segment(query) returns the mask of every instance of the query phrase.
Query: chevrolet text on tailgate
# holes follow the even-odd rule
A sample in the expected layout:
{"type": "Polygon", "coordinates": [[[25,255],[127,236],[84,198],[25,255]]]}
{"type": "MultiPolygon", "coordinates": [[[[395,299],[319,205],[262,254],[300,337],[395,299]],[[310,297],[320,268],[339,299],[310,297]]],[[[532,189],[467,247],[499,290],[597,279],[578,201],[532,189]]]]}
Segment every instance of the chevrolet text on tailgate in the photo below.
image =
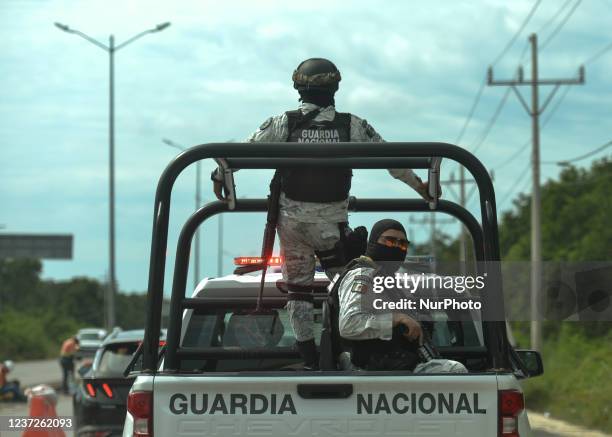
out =
{"type": "Polygon", "coordinates": [[[473,436],[526,437],[531,435],[519,379],[542,374],[542,362],[537,352],[514,350],[508,342],[504,317],[495,200],[491,179],[482,164],[466,150],[446,143],[361,143],[291,144],[214,144],[197,145],[178,156],[165,170],[157,187],[149,277],[147,326],[144,341],[134,360],[142,354],[143,365],[129,393],[123,436],[377,436],[473,436]],[[464,310],[460,317],[445,310],[431,311],[431,342],[442,358],[460,361],[468,373],[414,373],[406,370],[378,371],[357,369],[336,353],[339,335],[330,306],[327,277],[319,272],[314,279],[315,333],[321,370],[305,370],[303,360],[294,346],[295,341],[285,308],[287,297],[279,271],[271,271],[266,275],[256,269],[203,280],[189,298],[185,294],[191,242],[196,229],[207,219],[221,212],[264,212],[269,208],[266,199],[236,199],[231,171],[243,168],[285,168],[303,165],[342,168],[428,168],[431,191],[438,187],[441,158],[451,159],[466,167],[475,178],[480,192],[481,222],[458,204],[443,200],[429,202],[413,199],[350,199],[349,209],[358,212],[425,212],[434,210],[446,213],[460,220],[472,236],[478,273],[489,278],[480,311],[464,310]],[[230,202],[212,202],[202,207],[189,218],[178,237],[166,347],[158,352],[171,194],[174,181],[189,164],[213,157],[224,171],[230,202]]]}

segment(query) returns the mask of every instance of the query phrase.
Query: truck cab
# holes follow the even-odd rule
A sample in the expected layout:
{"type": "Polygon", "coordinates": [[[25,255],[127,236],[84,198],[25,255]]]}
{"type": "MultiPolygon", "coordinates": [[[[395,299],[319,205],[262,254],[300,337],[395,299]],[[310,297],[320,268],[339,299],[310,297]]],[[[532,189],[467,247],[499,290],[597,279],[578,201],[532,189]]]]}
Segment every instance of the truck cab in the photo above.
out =
{"type": "Polygon", "coordinates": [[[536,376],[543,370],[537,351],[515,351],[508,342],[504,317],[494,192],[487,171],[473,155],[453,145],[438,143],[383,143],[373,152],[369,144],[353,143],[287,148],[277,144],[261,143],[257,149],[236,143],[201,145],[184,152],[172,162],[161,177],[156,198],[150,274],[147,328],[142,350],[143,365],[130,391],[123,436],[264,435],[276,436],[345,435],[395,435],[527,437],[531,435],[519,379],[536,376]],[[421,199],[350,199],[353,211],[442,211],[459,218],[471,233],[479,271],[491,279],[482,300],[482,310],[477,315],[467,310],[462,317],[444,310],[433,313],[433,342],[442,357],[459,361],[467,367],[468,374],[417,374],[407,371],[368,371],[344,367],[331,346],[339,334],[331,326],[327,290],[329,282],[323,273],[317,273],[314,300],[317,344],[321,358],[321,371],[304,371],[284,309],[286,300],[280,273],[270,271],[262,282],[261,272],[204,279],[189,297],[185,293],[191,239],[200,223],[219,212],[267,211],[266,199],[239,199],[230,204],[215,201],[197,210],[187,222],[178,238],[166,348],[161,355],[155,347],[158,341],[171,187],[178,174],[190,163],[209,157],[225,159],[229,168],[279,168],[307,163],[358,168],[381,168],[405,166],[429,169],[430,186],[437,186],[441,157],[455,159],[472,172],[481,192],[481,224],[462,207],[443,199],[429,204],[421,199]],[[253,312],[260,290],[265,311],[253,312]],[[316,161],[323,151],[328,158],[316,161]]]}

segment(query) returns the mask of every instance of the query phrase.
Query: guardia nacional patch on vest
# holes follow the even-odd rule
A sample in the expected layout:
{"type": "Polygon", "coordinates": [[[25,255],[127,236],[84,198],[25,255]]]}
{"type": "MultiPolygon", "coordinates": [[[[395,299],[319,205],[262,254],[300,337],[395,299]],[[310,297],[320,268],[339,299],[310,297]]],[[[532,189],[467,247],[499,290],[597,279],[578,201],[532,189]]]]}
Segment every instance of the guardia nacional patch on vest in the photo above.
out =
{"type": "MultiPolygon", "coordinates": [[[[315,167],[305,167],[283,169],[281,173],[281,180],[282,190],[287,198],[298,201],[322,203],[337,202],[347,199],[350,189],[352,173],[351,168],[336,168],[331,171],[327,168],[315,167]]],[[[320,112],[320,109],[303,114],[300,110],[286,112],[288,123],[288,133],[287,142],[302,143],[319,143],[350,142],[351,114],[336,112],[333,120],[321,121],[313,121],[320,112]]]]}

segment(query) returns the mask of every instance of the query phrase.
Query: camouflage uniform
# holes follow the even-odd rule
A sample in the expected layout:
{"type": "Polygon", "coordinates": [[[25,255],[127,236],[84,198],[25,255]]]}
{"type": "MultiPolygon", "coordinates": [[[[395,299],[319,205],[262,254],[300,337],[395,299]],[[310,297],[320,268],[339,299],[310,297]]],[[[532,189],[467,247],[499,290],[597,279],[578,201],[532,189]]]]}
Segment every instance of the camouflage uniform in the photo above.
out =
{"type": "MultiPolygon", "coordinates": [[[[336,202],[318,203],[292,200],[281,193],[280,200],[280,215],[277,229],[280,238],[281,254],[284,258],[283,273],[284,280],[289,284],[308,287],[313,284],[315,268],[315,250],[320,251],[333,248],[340,238],[339,223],[348,222],[348,199],[336,202]]],[[[296,339],[301,342],[313,339],[313,303],[301,301],[288,301],[287,308],[296,339]]],[[[286,142],[289,134],[288,117],[284,114],[268,118],[246,141],[250,142],[286,142]]],[[[350,140],[354,142],[384,142],[381,136],[364,120],[351,114],[350,129],[350,140]]],[[[320,113],[314,118],[315,122],[333,121],[336,113],[334,106],[322,108],[311,103],[302,103],[300,109],[304,114],[320,109],[320,113]]],[[[403,181],[415,189],[420,187],[421,182],[411,169],[388,169],[389,173],[395,178],[403,181]]],[[[328,271],[328,276],[333,277],[337,271],[328,271]]],[[[289,142],[286,147],[292,147],[289,142]]]]}
{"type": "MultiPolygon", "coordinates": [[[[373,299],[383,297],[383,294],[374,294],[373,289],[373,280],[376,270],[371,267],[359,267],[347,272],[338,288],[339,310],[339,318],[338,323],[340,335],[350,341],[378,339],[388,341],[392,339],[393,325],[393,312],[384,313],[375,311],[372,304],[373,299]]],[[[467,370],[463,364],[456,361],[444,359],[434,359],[427,362],[418,364],[412,372],[419,373],[467,373],[467,370]]],[[[414,319],[418,320],[417,314],[405,313],[414,319]]]]}

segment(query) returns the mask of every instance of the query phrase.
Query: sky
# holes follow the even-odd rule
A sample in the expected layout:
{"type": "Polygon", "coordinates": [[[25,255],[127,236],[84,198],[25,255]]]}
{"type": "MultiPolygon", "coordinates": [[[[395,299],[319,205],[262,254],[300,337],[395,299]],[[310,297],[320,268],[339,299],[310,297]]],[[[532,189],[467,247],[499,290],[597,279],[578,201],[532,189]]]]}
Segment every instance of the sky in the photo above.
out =
{"type": "MultiPolygon", "coordinates": [[[[155,186],[162,171],[178,151],[162,143],[163,137],[185,146],[245,138],[270,116],[298,107],[290,77],[298,63],[309,57],[327,57],[337,65],[343,75],[336,101],[337,109],[366,118],[387,141],[455,141],[472,152],[493,172],[499,212],[512,208],[512,199],[530,188],[530,118],[515,95],[505,88],[484,86],[464,134],[460,135],[486,75],[487,66],[493,65],[495,79],[511,79],[521,62],[529,79],[531,70],[527,38],[534,31],[538,36],[540,78],[574,78],[585,61],[586,84],[560,88],[542,115],[541,156],[544,163],[576,157],[612,140],[609,127],[612,104],[612,50],[601,53],[612,43],[612,0],[553,0],[391,1],[379,2],[346,0],[301,2],[228,0],[221,2],[188,0],[176,2],[97,0],[1,0],[0,5],[0,93],[0,233],[69,233],[74,235],[74,259],[67,261],[44,261],[43,277],[58,280],[82,275],[105,281],[108,270],[108,54],[75,34],[64,33],[52,24],[62,22],[104,43],[114,34],[116,45],[161,22],[173,23],[161,32],[146,35],[115,53],[117,280],[122,291],[145,292],[147,285],[155,186]],[[531,11],[531,19],[521,28],[531,11]]],[[[233,256],[258,254],[265,220],[262,214],[232,214],[223,219],[223,272],[230,272],[233,256]]],[[[195,169],[189,168],[179,177],[173,192],[165,290],[169,292],[178,230],[194,209],[195,169]]],[[[355,171],[352,194],[361,197],[415,197],[412,191],[382,170],[355,171]]],[[[202,275],[216,275],[218,218],[202,225],[202,275]]],[[[270,171],[240,171],[236,176],[238,196],[252,198],[266,195],[270,171]]],[[[423,242],[429,238],[429,227],[411,222],[406,214],[398,217],[410,227],[411,240],[423,242]]],[[[213,199],[208,175],[215,165],[203,161],[203,200],[213,199]]],[[[370,225],[383,215],[354,214],[350,223],[370,225]]],[[[542,181],[557,177],[560,168],[553,164],[542,164],[542,181]]],[[[443,163],[443,180],[457,174],[457,165],[443,163]]],[[[443,222],[442,231],[455,236],[459,226],[443,222]]],[[[540,102],[544,102],[552,87],[540,87],[540,102]]],[[[520,87],[525,100],[530,101],[530,87],[520,87]]],[[[467,205],[477,215],[475,195],[467,205]]],[[[454,199],[448,188],[444,197],[454,199]]],[[[590,159],[577,164],[588,167],[590,159]]],[[[605,156],[609,149],[592,158],[605,156]]]]}

